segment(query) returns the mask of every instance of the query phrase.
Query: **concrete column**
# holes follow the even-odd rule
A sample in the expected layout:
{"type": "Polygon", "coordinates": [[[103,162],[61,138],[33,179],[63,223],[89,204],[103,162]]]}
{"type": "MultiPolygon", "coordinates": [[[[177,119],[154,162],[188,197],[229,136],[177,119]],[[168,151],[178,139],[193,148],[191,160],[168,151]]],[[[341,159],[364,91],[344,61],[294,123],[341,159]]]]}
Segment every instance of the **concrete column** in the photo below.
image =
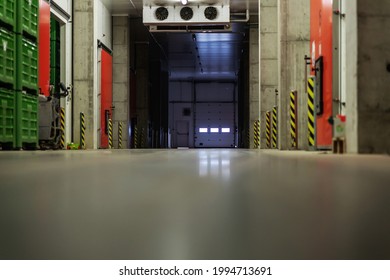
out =
{"type": "Polygon", "coordinates": [[[355,0],[343,6],[345,15],[346,35],[346,47],[348,51],[346,55],[346,98],[347,132],[347,151],[353,153],[390,153],[390,58],[390,53],[389,49],[390,39],[387,32],[390,28],[390,2],[384,0],[378,5],[372,5],[370,1],[355,0]]]}
{"type": "Polygon", "coordinates": [[[260,96],[259,87],[259,33],[258,28],[251,28],[249,36],[249,70],[250,68],[249,77],[249,83],[250,89],[249,93],[250,111],[250,121],[249,125],[250,137],[250,148],[254,148],[254,122],[260,119],[260,99],[259,94],[260,96]]]}
{"type": "Polygon", "coordinates": [[[129,71],[130,67],[129,56],[129,17],[113,17],[113,104],[115,108],[113,116],[114,130],[114,148],[118,147],[118,130],[119,122],[123,123],[122,144],[122,148],[129,148],[128,136],[129,114],[130,103],[129,92],[129,71]]]}
{"type": "Polygon", "coordinates": [[[278,121],[279,129],[279,148],[285,150],[291,148],[290,121],[290,91],[298,91],[298,134],[299,149],[307,149],[307,102],[305,76],[306,65],[304,59],[305,55],[309,55],[310,49],[310,0],[278,0],[278,23],[279,21],[278,49],[279,65],[278,70],[279,74],[278,81],[278,105],[279,117],[278,121]]]}
{"type": "Polygon", "coordinates": [[[94,0],[85,0],[83,1],[74,1],[74,17],[73,22],[75,31],[73,44],[74,58],[73,62],[74,66],[74,88],[72,97],[74,100],[74,140],[76,143],[80,143],[80,128],[79,124],[80,120],[79,116],[81,111],[85,114],[86,120],[86,148],[94,148],[94,79],[94,23],[94,0]]]}
{"type": "Polygon", "coordinates": [[[260,35],[259,41],[260,47],[260,99],[261,121],[261,147],[265,149],[266,145],[265,127],[266,111],[270,111],[275,104],[275,90],[278,86],[278,35],[277,0],[269,0],[267,1],[259,1],[259,11],[260,23],[259,27],[260,35]]]}

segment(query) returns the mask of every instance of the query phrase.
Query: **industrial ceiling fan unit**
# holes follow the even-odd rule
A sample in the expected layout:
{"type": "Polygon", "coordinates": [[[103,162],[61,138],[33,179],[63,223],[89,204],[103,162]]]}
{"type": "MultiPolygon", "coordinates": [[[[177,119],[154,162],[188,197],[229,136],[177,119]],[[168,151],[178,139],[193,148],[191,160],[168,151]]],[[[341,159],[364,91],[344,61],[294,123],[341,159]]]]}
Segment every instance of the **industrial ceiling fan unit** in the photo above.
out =
{"type": "Polygon", "coordinates": [[[157,20],[162,21],[166,20],[168,18],[169,14],[169,12],[167,8],[163,7],[160,7],[155,10],[155,16],[157,20]]]}
{"type": "Polygon", "coordinates": [[[190,2],[186,5],[178,4],[181,3],[171,1],[169,2],[158,2],[158,3],[151,1],[144,5],[143,10],[143,24],[151,26],[181,26],[204,25],[230,25],[230,8],[229,1],[225,0],[220,0],[211,5],[206,3],[198,2],[190,2]]]}
{"type": "Polygon", "coordinates": [[[205,18],[211,21],[216,19],[218,15],[218,11],[217,8],[210,6],[205,8],[204,13],[205,18]]]}
{"type": "Polygon", "coordinates": [[[186,7],[181,8],[180,12],[180,16],[182,20],[188,21],[192,19],[194,15],[193,9],[190,7],[186,6],[186,7]]]}

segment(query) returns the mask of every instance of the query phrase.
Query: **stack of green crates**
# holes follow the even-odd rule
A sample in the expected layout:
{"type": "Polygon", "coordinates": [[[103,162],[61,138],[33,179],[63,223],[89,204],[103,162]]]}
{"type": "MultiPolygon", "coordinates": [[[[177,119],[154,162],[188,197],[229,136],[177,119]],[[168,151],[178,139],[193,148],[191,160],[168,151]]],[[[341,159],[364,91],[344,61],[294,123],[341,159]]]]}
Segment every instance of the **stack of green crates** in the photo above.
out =
{"type": "Polygon", "coordinates": [[[1,0],[0,5],[0,146],[4,149],[37,148],[38,142],[38,42],[39,0],[1,0]]]}
{"type": "Polygon", "coordinates": [[[16,27],[16,0],[1,0],[0,3],[0,145],[2,149],[11,149],[15,148],[16,142],[16,130],[15,126],[16,106],[15,82],[16,74],[16,65],[15,61],[16,57],[16,39],[15,35],[16,27]]]}

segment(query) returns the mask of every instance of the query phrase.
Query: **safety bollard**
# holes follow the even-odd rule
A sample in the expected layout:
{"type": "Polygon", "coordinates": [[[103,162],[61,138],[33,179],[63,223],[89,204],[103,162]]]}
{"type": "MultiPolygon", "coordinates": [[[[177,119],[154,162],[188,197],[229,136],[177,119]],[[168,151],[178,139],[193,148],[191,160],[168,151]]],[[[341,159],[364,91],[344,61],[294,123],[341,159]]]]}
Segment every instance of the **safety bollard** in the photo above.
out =
{"type": "Polygon", "coordinates": [[[108,136],[109,140],[109,149],[112,149],[113,147],[113,126],[112,119],[109,119],[109,136],[108,134],[109,138],[108,136]]]}
{"type": "Polygon", "coordinates": [[[297,91],[292,91],[290,94],[290,126],[291,144],[291,148],[294,149],[298,149],[298,132],[297,113],[297,91]]]}
{"type": "Polygon", "coordinates": [[[80,115],[80,149],[85,149],[85,132],[86,128],[85,123],[85,116],[83,112],[81,112],[80,115]]]}
{"type": "Polygon", "coordinates": [[[266,146],[267,148],[271,148],[271,111],[267,111],[266,114],[266,146]]]}
{"type": "Polygon", "coordinates": [[[257,119],[254,123],[254,145],[256,149],[260,148],[260,121],[258,120],[257,119]]]}
{"type": "Polygon", "coordinates": [[[277,111],[277,107],[273,107],[272,114],[272,147],[273,149],[277,149],[278,139],[278,128],[277,111]]]}
{"type": "Polygon", "coordinates": [[[123,126],[122,122],[119,122],[118,125],[118,149],[122,149],[122,136],[123,126]]]}
{"type": "Polygon", "coordinates": [[[60,112],[60,126],[61,132],[60,145],[60,149],[64,149],[65,147],[65,108],[61,107],[60,112]]]}

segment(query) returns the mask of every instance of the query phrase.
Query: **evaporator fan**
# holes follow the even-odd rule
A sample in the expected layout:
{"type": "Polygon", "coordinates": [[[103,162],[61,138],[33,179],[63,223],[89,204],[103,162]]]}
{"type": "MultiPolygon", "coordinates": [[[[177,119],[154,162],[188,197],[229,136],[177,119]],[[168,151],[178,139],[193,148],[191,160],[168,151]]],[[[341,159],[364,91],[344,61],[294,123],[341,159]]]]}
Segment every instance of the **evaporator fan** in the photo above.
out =
{"type": "Polygon", "coordinates": [[[215,20],[217,18],[218,12],[216,8],[214,7],[207,7],[204,12],[205,17],[209,20],[215,20]]]}
{"type": "Polygon", "coordinates": [[[155,14],[156,18],[161,21],[166,20],[168,17],[169,13],[167,8],[164,7],[160,7],[156,9],[155,14]]]}
{"type": "Polygon", "coordinates": [[[193,15],[193,11],[192,8],[188,7],[183,7],[180,12],[180,15],[182,19],[187,21],[192,19],[193,15]]]}

